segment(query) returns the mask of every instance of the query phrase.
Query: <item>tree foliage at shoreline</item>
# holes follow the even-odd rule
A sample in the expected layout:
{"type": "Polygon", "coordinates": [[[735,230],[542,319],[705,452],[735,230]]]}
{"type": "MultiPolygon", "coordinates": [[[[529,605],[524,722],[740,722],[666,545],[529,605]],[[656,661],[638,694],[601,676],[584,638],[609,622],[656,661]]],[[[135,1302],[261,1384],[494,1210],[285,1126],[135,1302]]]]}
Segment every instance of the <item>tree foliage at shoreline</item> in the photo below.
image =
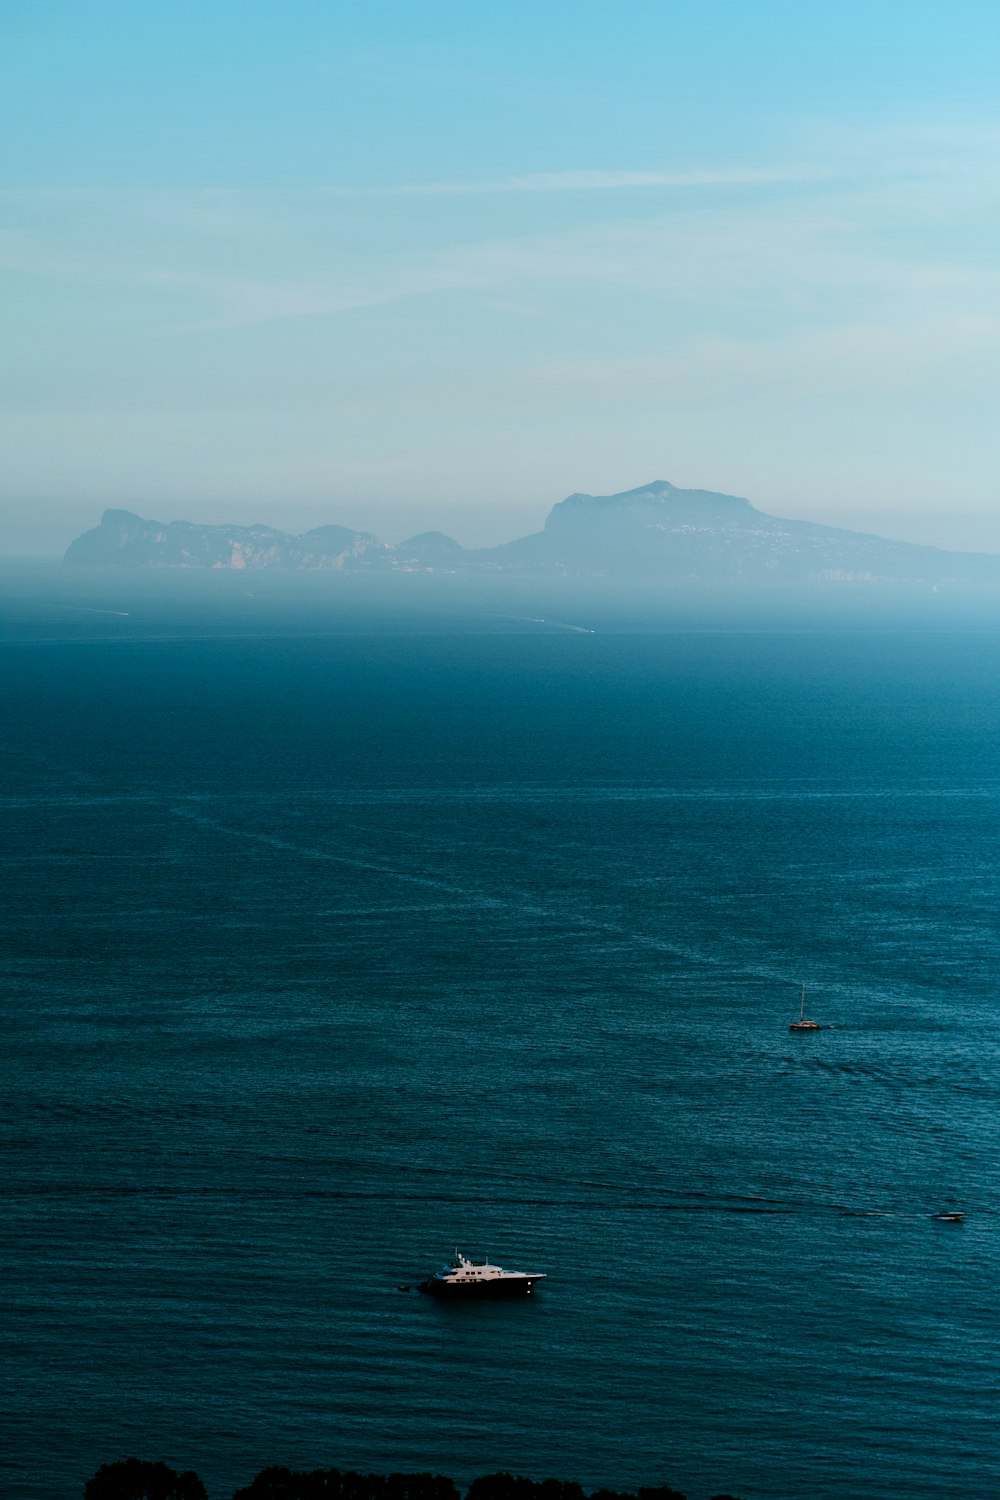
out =
{"type": "MultiPolygon", "coordinates": [[[[459,1489],[450,1477],[427,1473],[378,1475],[334,1468],[299,1471],[273,1465],[259,1472],[250,1484],[236,1491],[231,1500],[461,1500],[459,1489]]],[[[162,1462],[153,1463],[131,1458],[103,1465],[84,1487],[84,1500],[207,1500],[207,1493],[198,1475],[189,1470],[179,1474],[162,1462]]],[[[549,1479],[538,1481],[503,1471],[477,1477],[466,1491],[465,1500],[686,1500],[685,1496],[669,1486],[644,1487],[633,1493],[599,1489],[588,1497],[578,1482],[549,1479]]],[[[732,1495],[719,1494],[712,1500],[736,1500],[732,1495]]]]}
{"type": "Polygon", "coordinates": [[[129,1458],[118,1462],[103,1465],[87,1483],[84,1490],[84,1500],[207,1500],[207,1493],[201,1480],[192,1470],[179,1474],[163,1462],[150,1462],[129,1458]]]}

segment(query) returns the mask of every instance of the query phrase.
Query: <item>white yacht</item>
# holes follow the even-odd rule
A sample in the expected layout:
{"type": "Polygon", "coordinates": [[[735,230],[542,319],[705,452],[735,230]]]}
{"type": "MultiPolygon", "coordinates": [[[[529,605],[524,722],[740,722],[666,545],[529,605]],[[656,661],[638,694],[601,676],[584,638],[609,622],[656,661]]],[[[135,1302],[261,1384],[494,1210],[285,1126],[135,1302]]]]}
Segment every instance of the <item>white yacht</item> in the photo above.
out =
{"type": "Polygon", "coordinates": [[[454,1262],[446,1265],[439,1271],[419,1284],[420,1290],[436,1296],[455,1297],[489,1297],[529,1295],[536,1283],[545,1278],[544,1274],[509,1271],[488,1262],[473,1262],[456,1251],[454,1262]]]}

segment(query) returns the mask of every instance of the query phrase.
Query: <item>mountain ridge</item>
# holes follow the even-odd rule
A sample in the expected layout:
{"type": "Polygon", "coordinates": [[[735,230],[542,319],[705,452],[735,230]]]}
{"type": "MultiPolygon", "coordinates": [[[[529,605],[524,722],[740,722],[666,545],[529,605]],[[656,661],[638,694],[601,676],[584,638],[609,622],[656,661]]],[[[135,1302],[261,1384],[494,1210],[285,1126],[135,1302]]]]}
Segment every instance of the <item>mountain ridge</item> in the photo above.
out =
{"type": "Polygon", "coordinates": [[[417,572],[611,577],[711,584],[730,582],[817,583],[1000,583],[1000,555],[948,551],[802,520],[787,520],[757,509],[747,498],[706,490],[680,488],[663,479],[608,496],[576,491],[552,507],[540,531],[491,548],[467,549],[440,531],[423,532],[395,545],[380,542],[374,534],[331,523],[296,536],[262,524],[239,526],[149,520],[125,509],[106,509],[98,526],[84,533],[68,546],[64,559],[73,565],[233,569],[273,568],[372,573],[417,572]]]}

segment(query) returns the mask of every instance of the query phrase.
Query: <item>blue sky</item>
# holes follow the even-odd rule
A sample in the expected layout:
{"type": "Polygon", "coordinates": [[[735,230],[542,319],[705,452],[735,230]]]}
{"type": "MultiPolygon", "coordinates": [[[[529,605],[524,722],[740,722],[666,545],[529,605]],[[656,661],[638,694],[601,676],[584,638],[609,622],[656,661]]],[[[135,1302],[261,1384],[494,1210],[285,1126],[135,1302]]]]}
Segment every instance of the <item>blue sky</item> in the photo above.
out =
{"type": "Polygon", "coordinates": [[[745,494],[763,509],[952,545],[1000,549],[995,413],[1000,409],[1000,5],[962,1],[819,5],[761,0],[519,4],[141,3],[0,0],[0,266],[5,334],[0,346],[0,550],[57,551],[108,504],[169,518],[261,520],[296,530],[331,519],[372,529],[389,540],[438,524],[468,544],[503,539],[538,525],[550,504],[576,488],[604,493],[656,478],[745,494]]]}

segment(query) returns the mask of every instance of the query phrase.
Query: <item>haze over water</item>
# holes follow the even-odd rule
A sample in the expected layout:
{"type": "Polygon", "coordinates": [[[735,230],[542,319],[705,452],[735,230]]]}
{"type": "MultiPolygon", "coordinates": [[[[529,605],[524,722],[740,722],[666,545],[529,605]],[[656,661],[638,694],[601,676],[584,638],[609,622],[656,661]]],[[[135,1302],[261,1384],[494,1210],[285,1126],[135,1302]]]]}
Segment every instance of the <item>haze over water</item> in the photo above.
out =
{"type": "Polygon", "coordinates": [[[2,1121],[7,1258],[5,1492],[29,1500],[73,1500],[98,1464],[131,1453],[197,1469],[217,1500],[269,1463],[440,1470],[462,1481],[499,1467],[623,1487],[668,1480],[698,1500],[723,1490],[759,1499],[988,1495],[1000,1476],[995,1021],[1000,637],[987,631],[610,628],[608,619],[522,620],[457,610],[308,618],[270,600],[200,615],[138,605],[106,596],[11,608],[3,647],[6,1080],[2,1121]],[[549,1277],[524,1304],[451,1307],[402,1291],[458,1248],[549,1277]],[[835,1029],[790,1035],[802,980],[812,1014],[835,1029]],[[929,1216],[955,1204],[969,1215],[957,1228],[929,1216]]]}

